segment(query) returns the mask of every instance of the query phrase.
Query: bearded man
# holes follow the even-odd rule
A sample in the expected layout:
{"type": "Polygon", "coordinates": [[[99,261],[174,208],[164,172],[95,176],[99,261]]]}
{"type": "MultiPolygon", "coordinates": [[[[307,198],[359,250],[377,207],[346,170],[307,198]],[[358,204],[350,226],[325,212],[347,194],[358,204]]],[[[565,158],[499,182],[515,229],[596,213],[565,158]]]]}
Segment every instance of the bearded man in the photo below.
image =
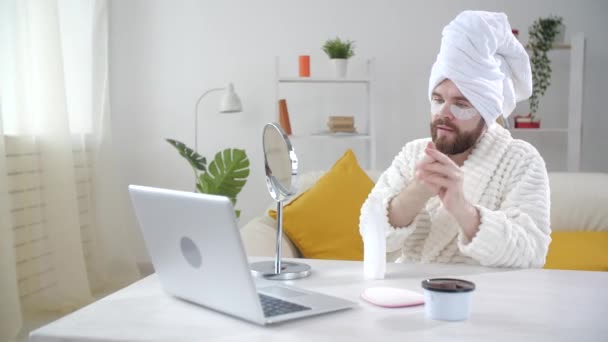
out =
{"type": "Polygon", "coordinates": [[[511,114],[517,102],[529,98],[532,86],[529,58],[524,48],[513,35],[506,14],[465,10],[443,29],[440,51],[431,71],[428,94],[430,102],[431,137],[407,143],[380,178],[361,209],[360,230],[364,243],[364,267],[367,278],[384,278],[386,261],[434,263],[461,263],[499,267],[540,267],[544,265],[550,241],[550,189],[545,163],[535,148],[522,140],[513,139],[508,130],[495,123],[500,116],[505,118],[511,114]]]}

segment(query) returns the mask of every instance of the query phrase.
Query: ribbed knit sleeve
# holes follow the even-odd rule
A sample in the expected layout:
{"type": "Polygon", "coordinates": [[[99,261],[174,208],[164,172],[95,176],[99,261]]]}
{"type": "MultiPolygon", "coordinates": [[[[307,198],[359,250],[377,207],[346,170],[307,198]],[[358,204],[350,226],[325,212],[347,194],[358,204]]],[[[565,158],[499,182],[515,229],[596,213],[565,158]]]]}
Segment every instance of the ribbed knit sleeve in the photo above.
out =
{"type": "Polygon", "coordinates": [[[476,205],[480,215],[480,224],[478,233],[469,241],[463,234],[459,234],[458,245],[461,253],[478,261],[484,266],[517,267],[540,267],[544,265],[550,241],[550,194],[548,177],[544,161],[535,149],[526,144],[520,144],[510,150],[506,158],[511,158],[516,165],[508,178],[503,200],[497,210],[491,210],[481,205],[476,205]]]}
{"type": "Polygon", "coordinates": [[[389,222],[388,214],[389,204],[394,197],[399,194],[402,190],[413,178],[414,167],[421,153],[421,149],[428,143],[429,139],[419,139],[406,144],[393,161],[391,165],[380,177],[378,181],[366,200],[361,209],[360,222],[360,233],[365,238],[364,230],[372,229],[376,229],[384,231],[386,235],[386,253],[390,253],[402,249],[405,239],[414,231],[416,220],[407,227],[393,227],[389,222]]]}

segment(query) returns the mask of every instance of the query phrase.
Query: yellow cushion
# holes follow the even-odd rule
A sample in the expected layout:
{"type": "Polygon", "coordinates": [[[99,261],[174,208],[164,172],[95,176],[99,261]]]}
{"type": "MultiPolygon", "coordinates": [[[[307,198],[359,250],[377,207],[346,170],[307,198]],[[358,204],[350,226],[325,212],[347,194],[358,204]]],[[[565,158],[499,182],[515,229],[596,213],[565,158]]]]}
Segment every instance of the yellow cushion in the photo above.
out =
{"type": "MultiPolygon", "coordinates": [[[[284,231],[290,239],[297,247],[305,258],[347,260],[363,260],[363,243],[359,231],[359,224],[360,208],[375,184],[360,167],[352,150],[348,150],[335,164],[331,169],[321,177],[313,187],[300,195],[284,208],[283,223],[284,231]]],[[[270,216],[276,219],[276,211],[270,211],[270,216]]]]}
{"type": "Polygon", "coordinates": [[[569,232],[553,232],[551,235],[552,241],[549,247],[545,268],[556,269],[583,270],[596,271],[608,271],[608,231],[599,232],[583,231],[571,231],[569,232]]]}

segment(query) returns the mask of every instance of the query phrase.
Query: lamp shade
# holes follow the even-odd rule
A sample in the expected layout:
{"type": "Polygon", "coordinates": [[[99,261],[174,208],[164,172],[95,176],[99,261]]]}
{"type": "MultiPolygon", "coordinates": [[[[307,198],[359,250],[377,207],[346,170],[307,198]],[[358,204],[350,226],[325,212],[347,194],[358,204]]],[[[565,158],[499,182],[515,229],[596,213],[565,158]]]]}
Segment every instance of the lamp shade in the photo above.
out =
{"type": "Polygon", "coordinates": [[[234,90],[233,84],[231,82],[226,88],[223,96],[221,100],[220,105],[219,111],[222,113],[237,113],[242,111],[241,101],[239,97],[234,90]]]}

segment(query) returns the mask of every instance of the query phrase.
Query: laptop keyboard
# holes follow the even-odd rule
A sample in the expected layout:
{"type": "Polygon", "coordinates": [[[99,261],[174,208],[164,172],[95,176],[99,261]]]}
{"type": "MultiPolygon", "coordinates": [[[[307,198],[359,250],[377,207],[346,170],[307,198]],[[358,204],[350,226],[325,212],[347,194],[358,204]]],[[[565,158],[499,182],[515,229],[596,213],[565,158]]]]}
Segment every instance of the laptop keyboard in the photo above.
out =
{"type": "Polygon", "coordinates": [[[265,317],[271,317],[279,315],[297,312],[307,310],[311,310],[311,308],[289,302],[283,300],[258,293],[263,309],[265,317]]]}

